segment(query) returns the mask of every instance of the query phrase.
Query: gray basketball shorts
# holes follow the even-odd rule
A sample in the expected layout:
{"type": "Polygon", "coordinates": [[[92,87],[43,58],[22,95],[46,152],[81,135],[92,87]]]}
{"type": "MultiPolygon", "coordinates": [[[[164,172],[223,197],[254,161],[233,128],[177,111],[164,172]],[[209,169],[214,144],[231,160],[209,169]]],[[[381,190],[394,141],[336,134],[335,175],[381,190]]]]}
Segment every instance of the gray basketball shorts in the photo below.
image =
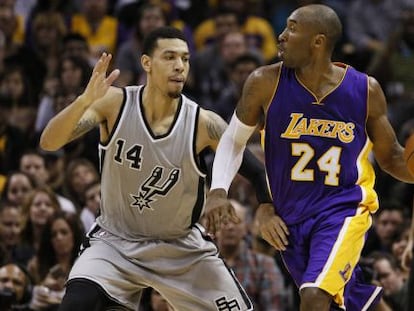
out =
{"type": "Polygon", "coordinates": [[[88,247],[84,249],[71,270],[69,280],[81,278],[90,280],[101,286],[109,297],[132,310],[137,310],[143,288],[151,287],[158,291],[171,305],[176,311],[224,311],[253,310],[253,306],[234,274],[219,257],[217,249],[214,243],[203,235],[198,227],[193,227],[189,234],[183,238],[171,240],[129,241],[116,236],[98,227],[90,231],[88,247]]]}

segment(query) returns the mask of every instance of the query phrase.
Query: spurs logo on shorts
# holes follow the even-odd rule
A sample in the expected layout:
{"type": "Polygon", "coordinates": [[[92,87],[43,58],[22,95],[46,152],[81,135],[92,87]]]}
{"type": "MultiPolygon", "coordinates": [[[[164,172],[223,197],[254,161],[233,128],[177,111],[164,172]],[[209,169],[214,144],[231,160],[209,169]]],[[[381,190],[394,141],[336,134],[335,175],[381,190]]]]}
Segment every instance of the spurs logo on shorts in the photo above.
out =
{"type": "Polygon", "coordinates": [[[223,296],[215,300],[215,302],[218,311],[228,311],[241,310],[241,309],[237,300],[235,299],[227,300],[227,298],[223,296]]]}
{"type": "Polygon", "coordinates": [[[157,199],[153,197],[157,195],[161,196],[165,196],[174,186],[177,182],[179,178],[180,173],[180,169],[176,168],[172,169],[164,182],[161,182],[165,168],[158,166],[156,166],[152,171],[150,175],[144,182],[140,187],[137,194],[129,194],[135,201],[130,205],[133,207],[138,207],[140,214],[146,209],[153,210],[153,209],[150,203],[157,199]]]}

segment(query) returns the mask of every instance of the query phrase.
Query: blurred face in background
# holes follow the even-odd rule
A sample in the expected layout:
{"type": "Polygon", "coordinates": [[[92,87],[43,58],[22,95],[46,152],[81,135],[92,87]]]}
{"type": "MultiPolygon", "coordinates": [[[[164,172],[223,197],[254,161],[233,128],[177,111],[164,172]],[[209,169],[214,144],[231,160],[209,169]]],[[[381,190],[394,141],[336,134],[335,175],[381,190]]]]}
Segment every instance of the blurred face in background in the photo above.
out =
{"type": "Polygon", "coordinates": [[[141,35],[144,35],[158,28],[166,25],[166,21],[161,8],[157,6],[150,6],[145,8],[144,7],[139,24],[139,28],[141,35]]]}
{"type": "Polygon", "coordinates": [[[29,216],[33,224],[41,226],[45,225],[55,212],[57,208],[53,204],[52,200],[47,193],[40,191],[34,195],[32,202],[30,206],[29,216]]]}
{"type": "Polygon", "coordinates": [[[21,206],[24,202],[27,197],[33,189],[33,186],[29,178],[25,175],[21,173],[17,173],[10,176],[9,187],[6,189],[7,193],[7,199],[13,204],[17,206],[21,206]]]}
{"type": "Polygon", "coordinates": [[[388,245],[391,243],[392,238],[395,234],[399,226],[403,224],[404,219],[401,211],[397,210],[385,210],[375,219],[375,228],[379,238],[383,244],[388,245]]]}
{"type": "Polygon", "coordinates": [[[22,218],[21,213],[19,208],[12,206],[5,206],[0,213],[0,237],[2,242],[8,247],[12,247],[18,244],[20,238],[20,234],[22,229],[22,218]]]}
{"type": "Polygon", "coordinates": [[[22,300],[27,282],[28,282],[25,274],[17,265],[13,264],[8,264],[1,267],[0,270],[0,290],[8,289],[15,293],[17,302],[19,302],[22,300]]]}
{"type": "Polygon", "coordinates": [[[44,159],[40,156],[35,154],[27,154],[23,155],[20,161],[20,170],[26,173],[36,180],[36,182],[40,185],[46,184],[46,183],[48,179],[48,172],[46,168],[44,159]]]}
{"type": "Polygon", "coordinates": [[[71,178],[71,183],[72,187],[76,193],[82,193],[87,184],[91,183],[97,179],[96,173],[92,171],[91,168],[85,165],[79,165],[73,170],[71,178]]]}
{"type": "Polygon", "coordinates": [[[64,88],[70,90],[78,89],[81,85],[82,81],[82,69],[74,64],[70,59],[65,59],[62,64],[61,79],[64,88]]]}
{"type": "Polygon", "coordinates": [[[24,86],[24,81],[21,70],[14,70],[5,75],[2,85],[2,91],[6,94],[10,96],[11,98],[16,99],[20,98],[23,94],[25,85],[24,86]]]}
{"type": "Polygon", "coordinates": [[[74,236],[71,228],[67,222],[64,218],[57,218],[52,224],[51,230],[52,236],[52,244],[55,251],[58,256],[71,256],[74,245],[74,236]]]}
{"type": "Polygon", "coordinates": [[[231,32],[226,35],[221,42],[220,49],[222,58],[226,63],[230,63],[236,59],[239,56],[247,52],[247,46],[245,38],[243,34],[239,32],[231,32]]]}

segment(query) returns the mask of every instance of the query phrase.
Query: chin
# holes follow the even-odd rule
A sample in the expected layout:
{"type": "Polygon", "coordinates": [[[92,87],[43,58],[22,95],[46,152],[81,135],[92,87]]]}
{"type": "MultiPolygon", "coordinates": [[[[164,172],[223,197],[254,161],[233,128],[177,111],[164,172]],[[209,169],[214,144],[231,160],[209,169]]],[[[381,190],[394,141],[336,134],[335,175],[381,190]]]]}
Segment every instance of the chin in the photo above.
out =
{"type": "Polygon", "coordinates": [[[174,91],[172,91],[168,92],[168,96],[171,98],[175,99],[180,97],[181,95],[181,90],[179,91],[172,92],[174,91]]]}

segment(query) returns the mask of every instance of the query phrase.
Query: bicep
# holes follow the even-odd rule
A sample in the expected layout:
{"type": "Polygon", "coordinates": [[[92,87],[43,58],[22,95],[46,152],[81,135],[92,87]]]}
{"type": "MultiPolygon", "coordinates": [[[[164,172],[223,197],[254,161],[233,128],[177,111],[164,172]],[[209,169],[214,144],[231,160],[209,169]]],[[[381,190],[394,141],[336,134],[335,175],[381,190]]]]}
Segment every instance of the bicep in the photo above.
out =
{"type": "Polygon", "coordinates": [[[267,77],[268,73],[261,69],[255,71],[249,76],[244,85],[242,94],[236,108],[236,114],[239,120],[246,125],[255,126],[262,122],[263,112],[270,99],[272,90],[273,90],[271,77],[267,77]]]}
{"type": "Polygon", "coordinates": [[[401,151],[401,147],[398,142],[394,130],[387,117],[387,106],[385,96],[377,81],[371,78],[370,80],[369,93],[369,111],[367,123],[367,129],[369,137],[373,144],[373,149],[376,159],[380,164],[388,162],[393,156],[401,151]]]}
{"type": "Polygon", "coordinates": [[[212,148],[210,149],[216,150],[219,141],[222,135],[227,127],[227,123],[218,115],[212,111],[201,109],[200,114],[199,133],[198,142],[200,142],[200,146],[197,148],[199,151],[207,147],[212,148]]]}

